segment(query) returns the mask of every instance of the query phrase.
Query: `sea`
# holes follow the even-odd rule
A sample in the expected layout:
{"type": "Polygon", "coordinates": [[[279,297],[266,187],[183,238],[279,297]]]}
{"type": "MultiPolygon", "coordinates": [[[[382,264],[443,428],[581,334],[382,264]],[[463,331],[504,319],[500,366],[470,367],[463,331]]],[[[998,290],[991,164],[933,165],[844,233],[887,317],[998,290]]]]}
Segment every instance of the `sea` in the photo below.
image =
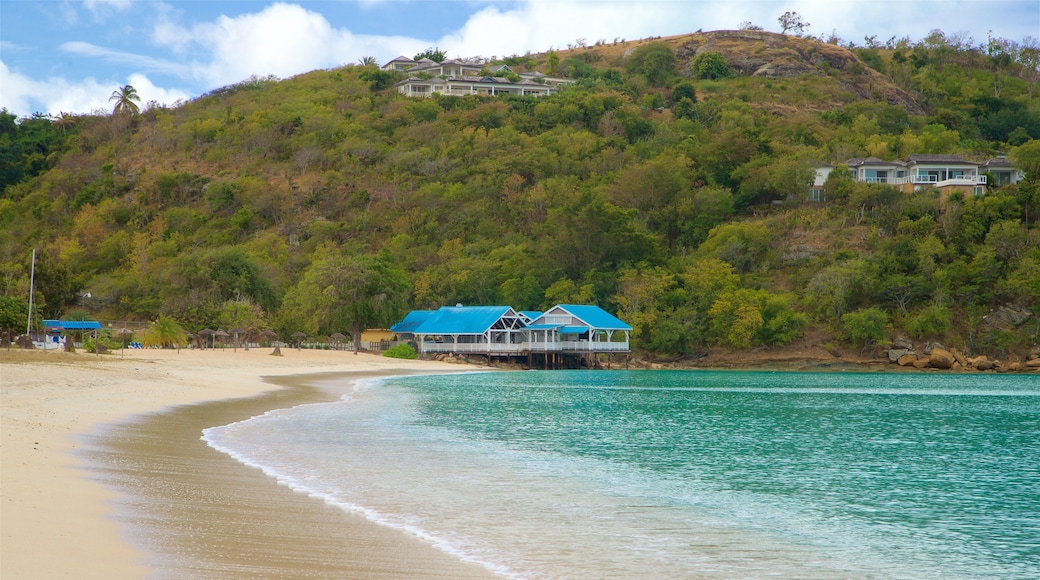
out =
{"type": "Polygon", "coordinates": [[[245,421],[207,429],[202,437],[210,446],[261,470],[290,488],[427,541],[443,551],[507,578],[670,578],[925,579],[1040,578],[1040,376],[853,372],[633,371],[499,371],[358,381],[342,400],[272,411],[245,421]]]}

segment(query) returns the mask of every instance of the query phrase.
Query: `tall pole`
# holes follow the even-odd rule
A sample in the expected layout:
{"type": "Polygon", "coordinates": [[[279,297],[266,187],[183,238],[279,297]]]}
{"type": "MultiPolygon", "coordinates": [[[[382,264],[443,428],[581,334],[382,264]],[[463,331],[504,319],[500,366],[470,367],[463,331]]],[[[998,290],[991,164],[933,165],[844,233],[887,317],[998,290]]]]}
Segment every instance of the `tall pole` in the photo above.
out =
{"type": "Polygon", "coordinates": [[[36,253],[35,248],[33,248],[32,255],[30,294],[29,299],[29,310],[26,335],[30,335],[31,330],[32,312],[33,308],[34,288],[35,264],[35,257],[36,253]]]}

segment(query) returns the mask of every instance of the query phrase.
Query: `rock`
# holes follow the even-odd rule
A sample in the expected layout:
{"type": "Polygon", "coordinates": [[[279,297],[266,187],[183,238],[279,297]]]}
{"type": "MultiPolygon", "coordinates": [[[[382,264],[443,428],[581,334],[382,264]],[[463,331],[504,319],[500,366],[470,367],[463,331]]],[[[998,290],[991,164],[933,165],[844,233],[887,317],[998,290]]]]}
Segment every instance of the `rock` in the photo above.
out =
{"type": "Polygon", "coordinates": [[[908,353],[898,358],[896,362],[901,366],[913,366],[917,359],[917,355],[912,353],[908,353]]]}
{"type": "Polygon", "coordinates": [[[920,369],[929,368],[930,364],[929,359],[925,358],[919,358],[914,360],[912,364],[915,368],[920,369]]]}
{"type": "Polygon", "coordinates": [[[983,317],[983,321],[990,326],[1002,330],[1011,330],[1020,326],[1028,320],[1033,314],[1028,310],[1014,306],[1002,306],[995,311],[983,317]]]}
{"type": "Polygon", "coordinates": [[[957,363],[962,367],[967,366],[967,361],[965,357],[956,349],[950,349],[950,352],[954,358],[957,363]]]}
{"type": "Polygon", "coordinates": [[[1008,370],[1014,372],[1018,372],[1022,370],[1024,368],[1022,363],[1018,362],[1013,362],[1008,365],[1008,370]]]}
{"type": "Polygon", "coordinates": [[[928,360],[929,364],[932,368],[943,369],[951,369],[956,360],[950,352],[942,348],[932,347],[928,360]]]}
{"type": "Polygon", "coordinates": [[[898,349],[913,350],[913,343],[909,339],[903,338],[898,338],[892,341],[891,348],[898,349]]]}
{"type": "Polygon", "coordinates": [[[995,368],[996,364],[992,361],[983,358],[983,360],[977,360],[974,366],[977,370],[984,371],[991,370],[995,368]]]}
{"type": "Polygon", "coordinates": [[[1025,367],[1030,368],[1040,368],[1040,358],[1035,358],[1030,360],[1025,363],[1025,367]]]}
{"type": "Polygon", "coordinates": [[[900,358],[908,353],[908,349],[899,349],[893,348],[886,351],[889,359],[889,363],[897,363],[900,358]]]}

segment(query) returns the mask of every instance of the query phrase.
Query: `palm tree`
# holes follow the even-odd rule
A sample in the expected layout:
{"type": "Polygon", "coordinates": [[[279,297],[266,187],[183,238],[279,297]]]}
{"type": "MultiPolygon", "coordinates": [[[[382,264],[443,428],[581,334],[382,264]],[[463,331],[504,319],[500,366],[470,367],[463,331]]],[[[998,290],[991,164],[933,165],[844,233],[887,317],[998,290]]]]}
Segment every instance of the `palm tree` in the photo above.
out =
{"type": "Polygon", "coordinates": [[[187,335],[181,326],[172,318],[165,316],[160,316],[147,331],[144,336],[142,341],[145,346],[159,346],[165,348],[171,346],[175,346],[179,349],[181,345],[186,343],[187,339],[187,335]]]}
{"type": "Polygon", "coordinates": [[[110,98],[110,102],[115,101],[116,103],[112,114],[127,114],[132,116],[139,114],[139,105],[135,102],[140,102],[140,98],[135,88],[131,85],[126,85],[113,92],[110,98]]]}
{"type": "Polygon", "coordinates": [[[366,67],[372,67],[377,65],[376,57],[372,56],[365,56],[358,60],[360,65],[366,67]]]}
{"type": "Polygon", "coordinates": [[[68,128],[75,125],[76,121],[75,117],[69,113],[63,112],[56,116],[53,116],[53,124],[61,129],[64,136],[68,128]]]}

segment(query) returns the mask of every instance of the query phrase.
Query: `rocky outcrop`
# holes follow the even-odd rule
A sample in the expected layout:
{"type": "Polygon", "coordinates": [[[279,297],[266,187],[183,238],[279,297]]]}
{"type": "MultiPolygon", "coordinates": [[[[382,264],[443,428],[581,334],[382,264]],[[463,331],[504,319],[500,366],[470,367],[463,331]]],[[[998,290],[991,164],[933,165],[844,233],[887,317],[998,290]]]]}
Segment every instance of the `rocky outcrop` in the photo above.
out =
{"type": "Polygon", "coordinates": [[[1011,330],[1020,326],[1026,322],[1032,315],[1031,311],[1015,306],[1002,306],[997,310],[983,317],[983,321],[988,325],[999,330],[1011,330]]]}
{"type": "Polygon", "coordinates": [[[891,82],[888,77],[866,66],[854,53],[843,47],[810,39],[761,31],[711,31],[694,35],[676,49],[676,56],[687,65],[685,72],[689,74],[689,62],[695,56],[704,52],[720,52],[734,71],[743,76],[759,76],[769,78],[796,77],[806,75],[821,77],[830,76],[836,78],[843,88],[863,99],[882,100],[892,105],[898,105],[913,115],[924,115],[924,109],[911,95],[891,82]]]}
{"type": "Polygon", "coordinates": [[[966,357],[956,349],[948,349],[942,344],[935,342],[927,343],[919,354],[914,348],[912,342],[904,338],[900,338],[893,341],[888,349],[883,352],[891,364],[919,369],[964,370],[1007,372],[1040,372],[1040,348],[1035,349],[1028,354],[1025,362],[1013,361],[1005,363],[990,359],[986,356],[966,357]]]}

